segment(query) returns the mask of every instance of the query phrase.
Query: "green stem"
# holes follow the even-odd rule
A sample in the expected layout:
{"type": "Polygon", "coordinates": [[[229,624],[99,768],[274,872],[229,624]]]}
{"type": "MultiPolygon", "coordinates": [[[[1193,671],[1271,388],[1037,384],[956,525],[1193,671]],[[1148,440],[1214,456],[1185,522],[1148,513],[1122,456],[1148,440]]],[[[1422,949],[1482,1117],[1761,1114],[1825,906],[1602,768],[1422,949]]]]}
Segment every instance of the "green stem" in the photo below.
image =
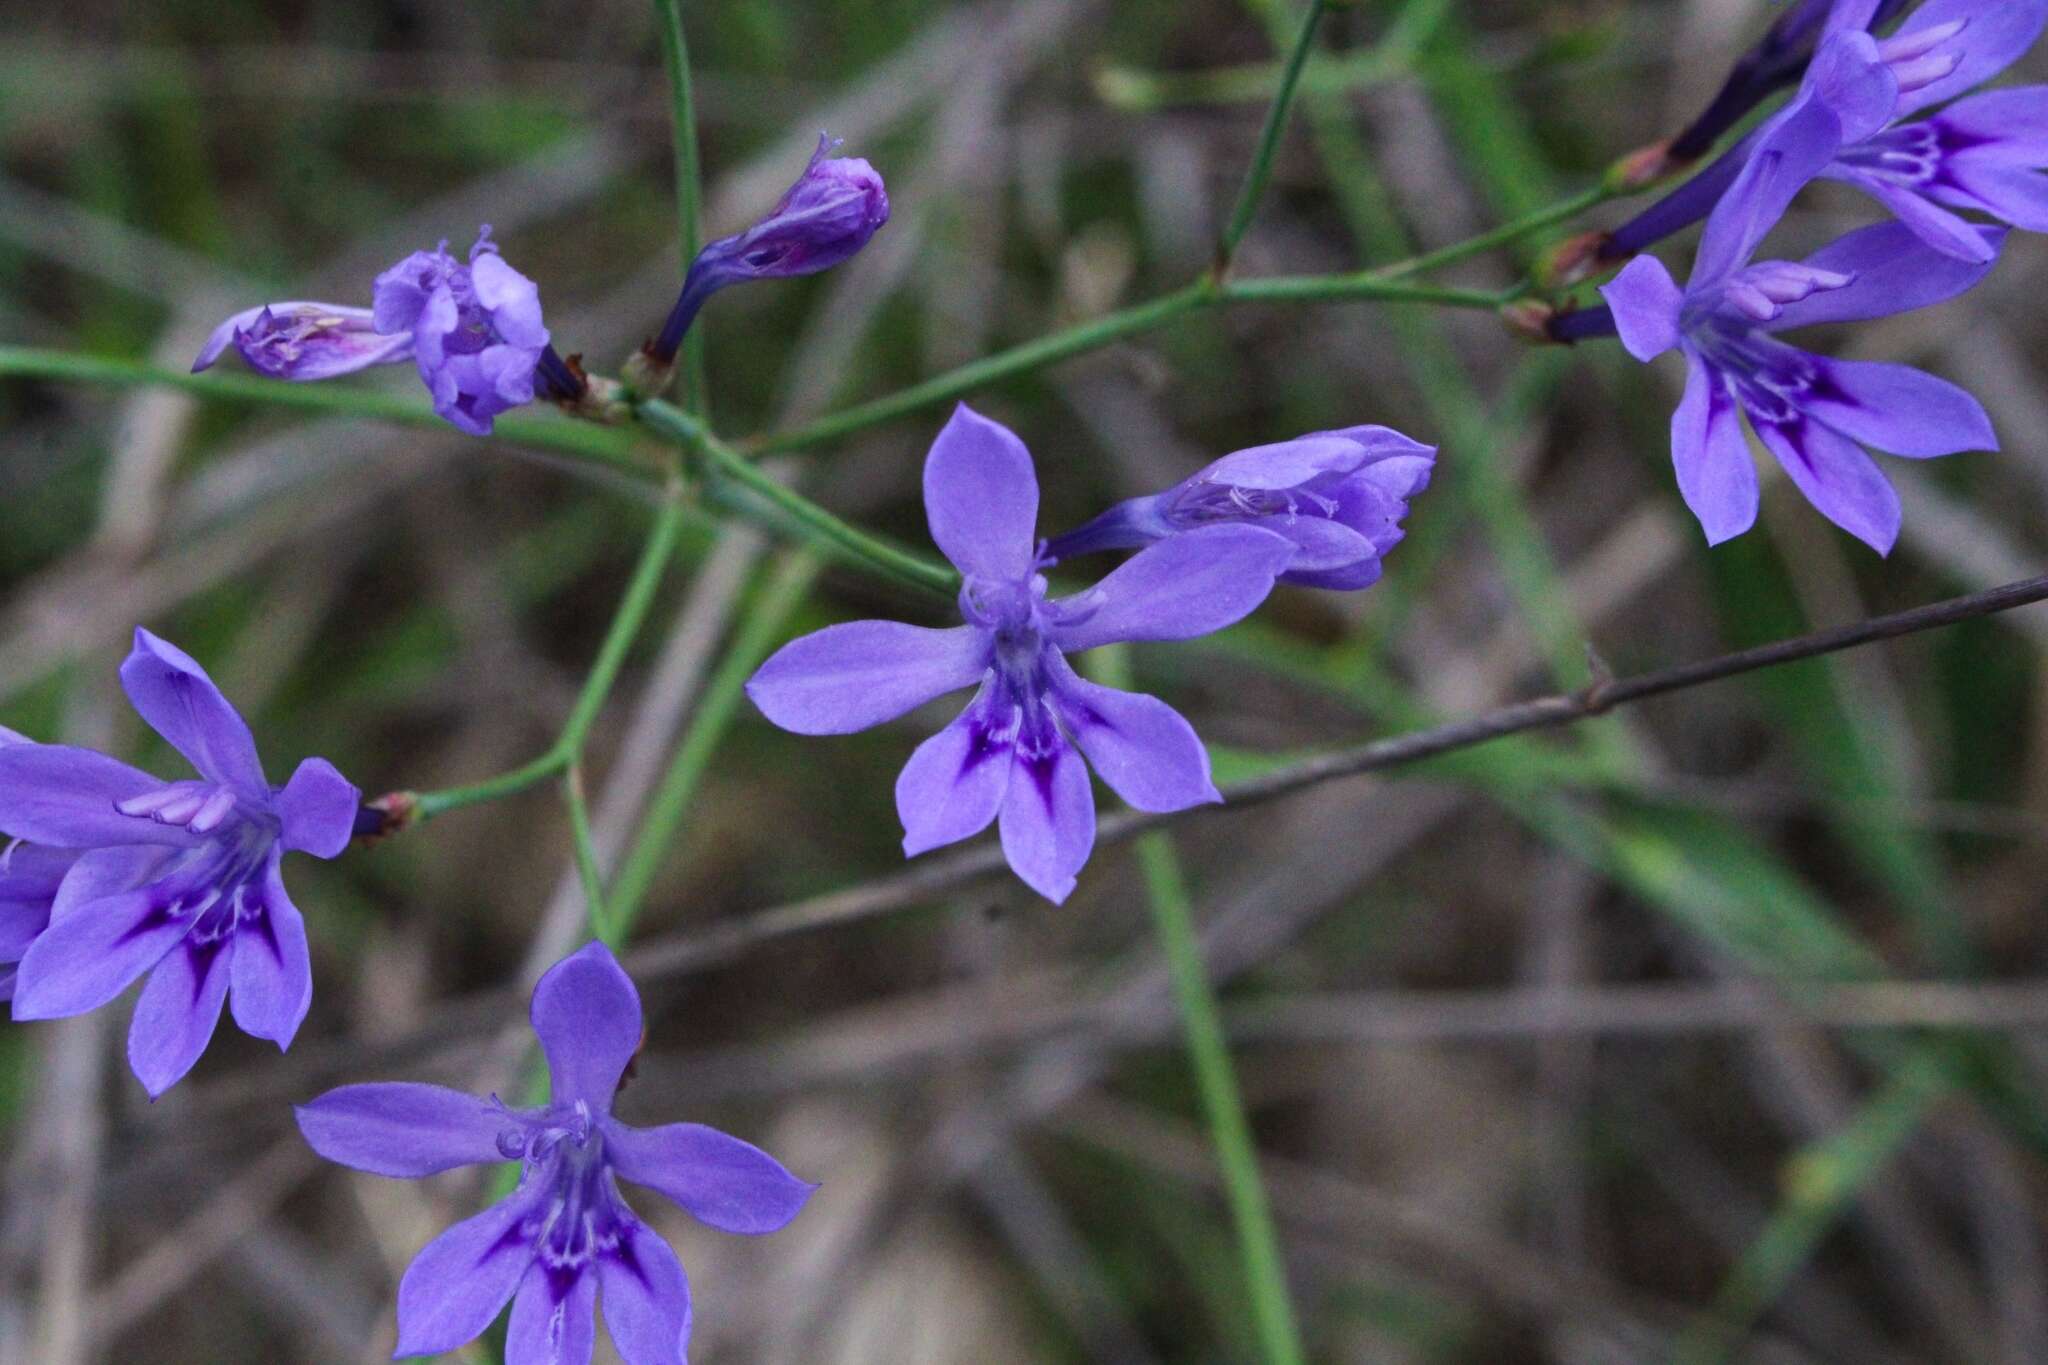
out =
{"type": "MultiPolygon", "coordinates": [[[[1235,1227],[1253,1317],[1267,1365],[1301,1365],[1304,1355],[1278,1238],[1215,995],[1202,956],[1189,895],[1170,833],[1156,830],[1137,839],[1135,853],[1145,881],[1154,925],[1167,965],[1189,1055],[1235,1227]]],[[[1132,686],[1128,646],[1114,645],[1090,655],[1091,673],[1106,685],[1127,690],[1132,686]]]]}
{"type": "Polygon", "coordinates": [[[1470,238],[1413,257],[1375,272],[1380,279],[1396,279],[1431,271],[1506,244],[1526,235],[1562,223],[1617,196],[1617,192],[1604,185],[1596,185],[1585,190],[1470,238]]]}
{"type": "Polygon", "coordinates": [[[1160,832],[1141,837],[1135,849],[1145,880],[1155,926],[1167,963],[1193,1069],[1235,1226],[1255,1324],[1268,1365],[1300,1365],[1304,1358],[1275,1227],[1214,994],[1202,958],[1187,891],[1170,836],[1160,832]]]}
{"type": "MultiPolygon", "coordinates": [[[[701,174],[690,65],[679,0],[654,0],[665,70],[670,87],[674,129],[674,170],[676,183],[678,234],[683,268],[686,272],[701,248],[701,174]]],[[[694,326],[684,337],[681,355],[681,407],[700,416],[706,412],[708,395],[705,384],[703,332],[694,326]]]]}
{"type": "Polygon", "coordinates": [[[661,400],[647,400],[635,409],[642,423],[701,456],[707,480],[733,485],[771,505],[813,538],[842,549],[905,582],[951,600],[960,588],[956,571],[893,546],[849,524],[764,472],[690,415],[661,400]]]}
{"type": "Polygon", "coordinates": [[[415,817],[420,823],[459,808],[512,796],[575,768],[590,730],[616,682],[626,655],[646,619],[675,548],[684,516],[684,504],[673,490],[663,501],[629,584],[559,738],[546,752],[518,768],[474,784],[418,794],[415,817]]]}
{"type": "Polygon", "coordinates": [[[1303,69],[1312,47],[1314,35],[1325,8],[1325,0],[1311,0],[1268,110],[1257,148],[1226,227],[1220,237],[1212,273],[1219,279],[1226,273],[1237,248],[1250,225],[1270,179],[1272,166],[1303,69]]]}
{"type": "Polygon", "coordinates": [[[1488,309],[1499,307],[1511,295],[1413,284],[1391,278],[1406,262],[1377,271],[1338,275],[1231,281],[1221,284],[1205,280],[973,362],[893,394],[837,412],[790,431],[765,435],[740,443],[752,455],[812,447],[968,393],[992,383],[1076,356],[1158,327],[1181,316],[1210,307],[1246,303],[1325,301],[1415,302],[1488,309]]]}
{"type": "Polygon", "coordinates": [[[613,925],[608,925],[604,904],[602,871],[599,866],[580,762],[572,763],[564,776],[564,796],[570,819],[575,861],[579,880],[585,898],[587,918],[594,936],[614,948],[621,946],[613,925]]]}
{"type": "Polygon", "coordinates": [[[785,553],[708,682],[693,719],[613,879],[607,899],[612,924],[621,941],[630,930],[672,845],[699,783],[738,706],[746,682],[781,637],[784,624],[804,599],[822,565],[818,556],[806,549],[785,553]]]}
{"type": "MultiPolygon", "coordinates": [[[[452,430],[424,401],[342,384],[291,383],[248,375],[220,373],[193,374],[120,358],[0,344],[0,377],[29,377],[116,387],[168,387],[184,391],[206,401],[288,408],[331,416],[365,418],[452,434],[452,430]]],[[[650,479],[657,473],[651,462],[636,453],[636,443],[630,432],[534,415],[499,417],[494,432],[494,440],[543,450],[650,479]]]]}

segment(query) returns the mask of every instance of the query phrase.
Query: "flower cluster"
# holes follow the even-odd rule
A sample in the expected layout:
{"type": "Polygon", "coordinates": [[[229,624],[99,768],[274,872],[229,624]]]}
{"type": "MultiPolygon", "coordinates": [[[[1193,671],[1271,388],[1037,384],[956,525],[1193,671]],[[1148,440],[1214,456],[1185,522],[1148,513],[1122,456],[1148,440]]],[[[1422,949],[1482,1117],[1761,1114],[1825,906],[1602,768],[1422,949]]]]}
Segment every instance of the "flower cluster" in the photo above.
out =
{"type": "Polygon", "coordinates": [[[2042,31],[2048,0],[1929,0],[1884,39],[1867,31],[1882,15],[1876,0],[1836,0],[1826,11],[1817,48],[1790,103],[1724,157],[1608,239],[1630,252],[1703,216],[1707,219],[1689,279],[1682,289],[1657,259],[1639,256],[1600,290],[1607,307],[1562,316],[1551,329],[1563,340],[1613,333],[1644,362],[1676,348],[1688,364],[1685,393],[1672,421],[1672,453],[1681,492],[1713,544],[1748,530],[1758,510],[1758,479],[1744,434],[1744,422],[1818,511],[1883,554],[1896,540],[1901,515],[1896,493],[1865,447],[1919,459],[1998,446],[1988,418],[1974,398],[1951,383],[1900,364],[1829,359],[1779,340],[1780,332],[1817,323],[1859,321],[1918,309],[1953,297],[1981,281],[1995,260],[2007,225],[2048,226],[2048,184],[2035,171],[2048,165],[2048,87],[2026,87],[1957,98],[2012,63],[2042,31]],[[1855,230],[1798,262],[1754,257],[1799,191],[1820,177],[1850,183],[1893,211],[1894,221],[1855,230]],[[1997,222],[1974,224],[1956,210],[1981,212],[1997,222]]]}
{"type": "Polygon", "coordinates": [[[1067,898],[1094,844],[1095,818],[1087,766],[1134,809],[1164,813],[1219,799],[1202,744],[1187,721],[1163,701],[1091,683],[1077,675],[1066,656],[1114,642],[1188,639],[1229,627],[1255,609],[1283,577],[1335,589],[1363,587],[1378,579],[1380,556],[1399,539],[1405,497],[1426,485],[1435,451],[1379,426],[1324,433],[1230,455],[1163,493],[1128,502],[1041,547],[1035,533],[1040,494],[1030,455],[1012,431],[961,406],[937,438],[924,465],[924,500],[933,541],[961,573],[961,626],[940,630],[881,620],[839,624],[792,642],[766,661],[747,685],[748,694],[773,724],[806,735],[845,734],[883,723],[943,694],[974,685],[977,693],[959,717],[911,754],[894,792],[908,856],[973,836],[996,822],[1008,864],[1025,883],[1054,902],[1067,898]],[[1145,546],[1096,585],[1071,595],[1052,597],[1045,571],[1059,555],[1145,546]]]}

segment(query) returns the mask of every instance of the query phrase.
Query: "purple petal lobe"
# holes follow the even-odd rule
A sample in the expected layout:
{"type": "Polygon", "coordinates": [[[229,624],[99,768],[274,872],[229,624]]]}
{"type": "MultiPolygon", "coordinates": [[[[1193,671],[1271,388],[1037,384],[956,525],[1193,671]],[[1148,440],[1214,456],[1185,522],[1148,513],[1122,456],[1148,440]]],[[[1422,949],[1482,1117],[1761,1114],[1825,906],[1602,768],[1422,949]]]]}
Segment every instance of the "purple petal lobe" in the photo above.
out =
{"type": "Polygon", "coordinates": [[[191,919],[165,915],[154,892],[146,888],[57,910],[48,929],[34,941],[21,961],[13,1014],[17,1020],[55,1018],[83,1013],[108,1002],[177,947],[191,929],[191,919]]]}
{"type": "Polygon", "coordinates": [[[849,734],[890,720],[934,698],[979,681],[989,662],[985,634],[966,626],[940,630],[887,621],[859,621],[832,626],[791,642],[766,661],[748,682],[746,692],[772,724],[798,734],[849,734]]]}
{"type": "Polygon", "coordinates": [[[1836,360],[1814,356],[1821,382],[1801,406],[1813,417],[1863,445],[1902,456],[1933,457],[1969,450],[1995,450],[1999,447],[1988,416],[1975,398],[1955,384],[1902,364],[1836,360]]]}
{"type": "Polygon", "coordinates": [[[282,827],[280,841],[285,850],[306,852],[321,858],[334,858],[344,851],[353,835],[354,819],[360,804],[360,792],[325,759],[311,758],[302,761],[275,801],[282,827]]]}
{"type": "Polygon", "coordinates": [[[1895,542],[1902,513],[1897,494],[1866,452],[1849,439],[1814,421],[1802,421],[1788,427],[1760,424],[1757,433],[1798,488],[1821,514],[1884,555],[1895,542]]]}
{"type": "Polygon", "coordinates": [[[2048,84],[1993,90],[1962,99],[1930,118],[1929,122],[1967,149],[1951,157],[1972,162],[1981,161],[2026,168],[2048,164],[2048,84]]]}
{"type": "Polygon", "coordinates": [[[1887,47],[1963,20],[1961,30],[1940,45],[1941,50],[1957,53],[1959,61],[1945,76],[1916,88],[1901,98],[1896,117],[1939,104],[1974,88],[2014,63],[2041,33],[2048,9],[2042,0],[1928,0],[1903,22],[1887,47]]]}
{"type": "Polygon", "coordinates": [[[596,1276],[577,1272],[565,1281],[552,1274],[538,1261],[525,1272],[508,1321],[504,1365],[590,1365],[595,1345],[596,1276]]]}
{"type": "Polygon", "coordinates": [[[605,1142],[614,1168],[622,1178],[658,1191],[704,1223],[729,1233],[756,1234],[774,1232],[795,1217],[817,1186],[796,1178],[772,1157],[755,1146],[702,1124],[680,1123],[641,1129],[612,1120],[605,1125],[605,1142]]]}
{"type": "Polygon", "coordinates": [[[192,657],[144,629],[137,628],[133,651],[121,667],[121,680],[132,705],[147,723],[183,754],[207,780],[253,794],[268,795],[268,787],[248,725],[192,657]]]}
{"type": "Polygon", "coordinates": [[[691,1314],[690,1292],[684,1270],[672,1249],[648,1227],[633,1221],[622,1228],[619,1251],[599,1258],[598,1277],[606,1328],[625,1365],[684,1365],[691,1314]]]}
{"type": "Polygon", "coordinates": [[[1879,178],[1861,174],[1849,174],[1839,177],[1872,195],[1923,242],[1938,252],[1968,262],[1984,265],[1995,260],[1998,245],[1986,237],[1983,230],[1914,189],[1902,187],[1879,178]]]}
{"type": "Polygon", "coordinates": [[[1078,752],[1061,740],[1041,754],[1018,753],[999,818],[1002,847],[1011,869],[1030,887],[1054,903],[1062,902],[1071,892],[1091,850],[1095,831],[1095,812],[1085,764],[1078,752]]]}
{"type": "Polygon", "coordinates": [[[620,1077],[641,1042],[642,1016],[637,990],[606,946],[594,941],[549,969],[536,985],[531,1006],[532,1024],[547,1057],[552,1081],[552,1097],[556,1103],[584,1101],[598,1114],[607,1113],[620,1077]]]}
{"type": "Polygon", "coordinates": [[[1759,503],[1758,474],[1735,406],[1719,377],[1695,356],[1689,355],[1686,391],[1672,418],[1672,454],[1679,487],[1687,504],[1699,521],[1711,546],[1746,532],[1754,523],[1759,503]]]}
{"type": "MultiPolygon", "coordinates": [[[[1767,330],[1778,331],[1821,323],[1864,320],[1926,307],[1966,291],[1985,276],[1989,264],[1962,260],[1931,248],[1901,223],[1883,223],[1848,233],[1806,259],[1802,264],[1813,269],[1851,276],[1847,286],[1815,292],[1804,299],[1785,304],[1778,318],[1767,325],[1767,330]]],[[[1981,229],[1994,247],[2003,237],[1997,229],[1981,229]]]]}
{"type": "Polygon", "coordinates": [[[269,305],[258,305],[229,317],[215,328],[193,362],[190,372],[198,373],[210,368],[233,341],[238,332],[248,327],[268,309],[269,305]]]}
{"type": "Polygon", "coordinates": [[[440,1086],[414,1083],[372,1083],[343,1086],[295,1108],[299,1129],[312,1149],[327,1160],[355,1169],[391,1177],[418,1178],[465,1165],[497,1162],[505,1159],[497,1141],[510,1125],[504,1112],[485,1100],[440,1086]]]}
{"type": "Polygon", "coordinates": [[[166,785],[145,773],[97,752],[68,746],[32,744],[0,747],[0,831],[8,836],[55,847],[85,848],[123,844],[152,844],[191,848],[201,840],[184,828],[119,813],[120,804],[166,785]]]}
{"type": "Polygon", "coordinates": [[[1097,773],[1126,803],[1141,811],[1166,812],[1223,800],[1211,778],[1208,754],[1192,727],[1175,709],[1154,697],[1100,686],[1080,678],[1061,660],[1052,675],[1050,701],[1067,731],[1097,773]]]}
{"type": "Polygon", "coordinates": [[[1639,256],[1598,290],[1610,305],[1623,346],[1639,361],[1649,361],[1678,343],[1682,294],[1666,268],[1655,257],[1639,256]]]}
{"type": "Polygon", "coordinates": [[[48,926],[50,911],[49,900],[21,901],[0,899],[0,963],[11,965],[19,960],[34,940],[48,926]]]}
{"type": "Polygon", "coordinates": [[[1275,580],[1295,553],[1295,545],[1284,537],[1258,527],[1228,524],[1211,526],[1171,536],[1139,552],[1088,591],[1053,603],[1052,641],[1062,652],[1075,652],[1118,641],[1187,639],[1217,631],[1245,617],[1267,597],[1275,580]]]}
{"type": "Polygon", "coordinates": [[[1760,130],[1748,161],[1707,219],[1690,280],[1694,288],[1723,279],[1748,260],[1766,233],[1776,224],[1795,195],[1833,159],[1841,144],[1841,127],[1834,114],[1818,99],[1804,92],[1760,130]]]}
{"type": "Polygon", "coordinates": [[[127,1045],[130,1067],[153,1099],[161,1096],[190,1070],[213,1037],[229,984],[228,941],[218,939],[204,943],[192,935],[161,958],[140,995],[131,1022],[127,1045]]]}
{"type": "Polygon", "coordinates": [[[958,718],[918,746],[899,775],[895,788],[896,806],[905,832],[903,847],[907,857],[975,835],[995,820],[1009,783],[1015,724],[996,712],[996,685],[990,682],[958,718]]]}
{"type": "Polygon", "coordinates": [[[1891,119],[1900,94],[1897,79],[1879,57],[1878,44],[1866,33],[1848,33],[1822,43],[1803,82],[1837,117],[1840,127],[1839,136],[1844,143],[1858,142],[1880,131],[1891,119]]]}
{"type": "Polygon", "coordinates": [[[280,1049],[288,1048],[307,1012],[313,992],[306,929],[301,915],[287,895],[280,874],[280,854],[273,850],[259,887],[253,884],[242,894],[250,900],[260,897],[260,907],[241,922],[232,939],[232,1013],[239,1027],[247,1034],[279,1043],[280,1049]]]}
{"type": "MultiPolygon", "coordinates": [[[[1949,172],[1959,189],[1952,197],[1968,200],[1967,206],[1993,214],[2016,227],[2035,232],[2048,231],[2048,177],[2035,170],[2005,165],[1961,161],[1949,167],[1949,172]]],[[[2048,166],[2048,147],[2033,154],[2048,166]]]]}
{"type": "Polygon", "coordinates": [[[925,505],[933,539],[945,556],[964,574],[1009,581],[1022,579],[1032,570],[1039,492],[1030,454],[1012,431],[960,404],[934,442],[924,468],[923,485],[925,505]]]}
{"type": "Polygon", "coordinates": [[[441,1233],[416,1256],[400,1281],[397,1309],[399,1338],[396,1356],[427,1355],[451,1351],[477,1337],[504,1307],[535,1258],[535,1245],[521,1227],[549,1188],[542,1183],[533,1189],[523,1187],[505,1200],[441,1233]]]}

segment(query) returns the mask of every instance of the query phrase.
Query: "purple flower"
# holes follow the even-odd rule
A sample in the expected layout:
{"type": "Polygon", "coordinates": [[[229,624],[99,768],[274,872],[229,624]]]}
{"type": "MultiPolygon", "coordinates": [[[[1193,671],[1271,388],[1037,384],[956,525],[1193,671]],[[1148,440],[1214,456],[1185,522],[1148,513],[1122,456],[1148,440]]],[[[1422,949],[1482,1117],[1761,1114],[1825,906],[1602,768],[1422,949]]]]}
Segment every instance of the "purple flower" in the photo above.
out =
{"type": "MultiPolygon", "coordinates": [[[[0,851],[0,1002],[13,999],[17,964],[32,942],[48,925],[51,907],[63,879],[77,859],[76,850],[53,849],[16,842],[0,851]]],[[[17,733],[0,726],[0,748],[32,743],[17,733]]]]}
{"type": "Polygon", "coordinates": [[[441,417],[470,434],[489,434],[496,415],[534,400],[535,371],[549,343],[536,285],[504,262],[485,225],[470,252],[467,266],[448,254],[445,241],[433,252],[415,252],[379,275],[374,286],[373,324],[379,333],[411,335],[419,372],[441,417]]]}
{"type": "Polygon", "coordinates": [[[969,837],[998,820],[1004,852],[1016,875],[1053,902],[1067,897],[1093,845],[1095,820],[1086,762],[1132,807],[1165,812],[1221,799],[1210,778],[1207,752],[1185,719],[1158,699],[1095,685],[1078,677],[1063,656],[1116,641],[1188,639],[1229,626],[1257,607],[1296,552],[1295,542],[1255,525],[1223,523],[1173,535],[1141,551],[1092,588],[1069,598],[1049,599],[1034,539],[1039,493],[1029,453],[1013,433],[962,405],[936,439],[924,468],[924,497],[933,539],[965,578],[958,602],[967,625],[933,630],[889,621],[846,622],[793,641],[764,663],[746,688],[772,723],[801,734],[844,734],[880,724],[950,691],[976,684],[980,689],[960,717],[913,752],[895,787],[907,856],[969,837]]]}
{"type": "MultiPolygon", "coordinates": [[[[2028,230],[2048,230],[2048,186],[2033,172],[2048,165],[2048,87],[2019,87],[1962,99],[1927,117],[1908,118],[1975,87],[2009,66],[2031,45],[2048,19],[2048,0],[1929,0],[1887,38],[1878,41],[1864,31],[1874,0],[1841,0],[1829,18],[1827,35],[1786,115],[1805,100],[1826,103],[1840,121],[1837,149],[1813,174],[1852,185],[1873,196],[1932,247],[1965,260],[1989,261],[1985,237],[1953,210],[1976,210],[2028,230]]],[[[1734,146],[1705,170],[1609,235],[1599,254],[1609,261],[1634,254],[1708,215],[1740,173],[1776,120],[1734,146]]]]}
{"type": "Polygon", "coordinates": [[[267,783],[248,726],[192,658],[142,629],[120,675],[134,709],[194,765],[200,779],[165,782],[91,750],[23,742],[0,745],[0,832],[41,848],[18,848],[12,856],[47,874],[56,855],[74,858],[55,891],[49,922],[20,957],[12,1008],[17,1021],[77,1015],[108,1002],[144,973],[151,973],[133,1015],[127,1047],[132,1069],[154,1098],[184,1076],[210,1041],[225,999],[244,1032],[288,1046],[309,1007],[311,979],[304,923],[284,891],[279,862],[288,849],[334,858],[349,842],[360,794],[324,759],[306,759],[282,789],[267,783]]]}
{"type": "Polygon", "coordinates": [[[828,157],[840,143],[823,134],[806,168],[767,217],[741,233],[717,240],[704,247],[690,266],[681,293],[659,337],[647,348],[658,360],[672,360],[696,312],[713,293],[731,284],[758,279],[790,277],[822,272],[858,254],[889,218],[889,202],[882,178],[865,159],[828,157]]]}
{"type": "Polygon", "coordinates": [[[1098,550],[1140,547],[1173,535],[1223,523],[1249,524],[1272,531],[1295,543],[1296,552],[1279,581],[1327,589],[1360,589],[1380,579],[1382,557],[1402,539],[1408,497],[1428,486],[1436,451],[1384,426],[1359,426],[1232,453],[1161,493],[1125,501],[1047,545],[1046,556],[1055,561],[1098,550]]]}
{"type": "MultiPolygon", "coordinates": [[[[1897,495],[1863,447],[1919,458],[1997,446],[1982,406],[1957,386],[1903,365],[1829,359],[1780,342],[1774,333],[1798,326],[1885,316],[1938,302],[1974,286],[1990,266],[1933,250],[1897,222],[1848,233],[1803,262],[1748,262],[1756,246],[1800,188],[1833,156],[1841,126],[1825,102],[1799,101],[1769,127],[1740,175],[1708,218],[1689,283],[1682,291],[1655,258],[1639,257],[1602,289],[1623,344],[1640,361],[1677,347],[1689,366],[1685,393],[1672,422],[1672,448],[1680,489],[1713,544],[1748,530],[1756,514],[1759,487],[1738,411],[1807,499],[1828,518],[1883,553],[1893,544],[1901,518],[1897,495]]],[[[1980,228],[1994,255],[2001,233],[1980,228]]]]}
{"type": "Polygon", "coordinates": [[[371,310],[318,302],[295,301],[267,304],[235,314],[217,327],[192,365],[194,374],[212,366],[231,342],[251,368],[268,377],[296,381],[322,380],[377,365],[401,362],[413,356],[413,339],[410,332],[386,336],[373,325],[371,310]]]}
{"type": "Polygon", "coordinates": [[[415,1179],[465,1165],[519,1159],[521,1182],[505,1200],[442,1233],[416,1256],[402,1278],[398,1300],[398,1357],[448,1352],[477,1337],[512,1300],[505,1365],[588,1365],[593,1349],[598,1295],[611,1338],[628,1365],[681,1365],[692,1317],[688,1284],[676,1255],[623,1201],[616,1178],[647,1186],[714,1228],[747,1235],[776,1231],[794,1218],[814,1190],[758,1148],[705,1126],[679,1123],[644,1129],[622,1123],[610,1114],[614,1093],[641,1040],[641,1008],[634,985],[602,943],[592,943],[550,969],[535,987],[530,1015],[550,1068],[553,1095],[545,1107],[521,1110],[430,1084],[385,1083],[342,1086],[297,1109],[299,1127],[313,1149],[331,1161],[380,1175],[415,1179]]]}

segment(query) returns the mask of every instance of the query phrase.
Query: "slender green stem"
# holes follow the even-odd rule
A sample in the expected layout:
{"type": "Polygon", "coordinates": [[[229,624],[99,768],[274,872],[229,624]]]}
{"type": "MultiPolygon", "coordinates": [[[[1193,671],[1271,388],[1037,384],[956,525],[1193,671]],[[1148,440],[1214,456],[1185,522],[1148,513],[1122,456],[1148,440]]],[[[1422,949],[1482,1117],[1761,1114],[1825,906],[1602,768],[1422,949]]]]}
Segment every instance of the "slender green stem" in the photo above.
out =
{"type": "Polygon", "coordinates": [[[743,695],[744,684],[780,640],[785,622],[802,602],[821,568],[821,559],[808,549],[785,552],[708,682],[693,719],[614,877],[607,899],[612,924],[621,941],[630,930],[671,847],[699,783],[725,733],[743,695]]]}
{"type": "Polygon", "coordinates": [[[599,866],[580,761],[571,764],[564,775],[564,797],[569,815],[576,868],[586,904],[586,913],[593,935],[615,949],[620,946],[614,926],[608,924],[605,912],[602,871],[599,866]]]}
{"type": "Polygon", "coordinates": [[[957,572],[887,543],[845,522],[761,470],[688,413],[658,399],[641,403],[635,411],[644,425],[674,440],[701,457],[706,479],[735,486],[769,504],[814,538],[844,550],[903,581],[951,600],[960,589],[957,572]]]}
{"type": "Polygon", "coordinates": [[[1191,1061],[1235,1226],[1255,1324],[1268,1365],[1298,1365],[1304,1358],[1275,1227],[1214,994],[1202,957],[1188,894],[1170,835],[1158,832],[1141,837],[1136,846],[1158,937],[1167,963],[1191,1061]]]}
{"type": "MultiPolygon", "coordinates": [[[[0,345],[0,377],[30,377],[114,387],[167,387],[185,391],[205,401],[289,408],[336,417],[357,417],[449,433],[453,430],[423,401],[340,383],[314,384],[285,382],[241,374],[194,374],[115,357],[0,345]]],[[[630,432],[556,418],[523,415],[498,418],[493,439],[625,471],[643,479],[656,474],[653,464],[636,452],[637,441],[630,432]]]]}
{"type": "Polygon", "coordinates": [[[662,502],[629,584],[559,738],[544,754],[509,772],[467,786],[419,793],[414,818],[422,822],[455,809],[512,796],[571,770],[580,759],[588,733],[615,684],[626,655],[644,623],[676,545],[684,515],[684,503],[674,490],[662,502]]]}
{"type": "Polygon", "coordinates": [[[1380,279],[1398,279],[1435,270],[1569,220],[1590,209],[1618,196],[1618,192],[1604,185],[1597,185],[1470,238],[1413,257],[1373,273],[1380,279]]]}
{"type": "Polygon", "coordinates": [[[1406,283],[1389,277],[1399,266],[1379,271],[1339,275],[1229,281],[1220,285],[1206,280],[975,361],[893,394],[837,412],[793,430],[757,437],[740,443],[752,455],[809,448],[968,393],[978,388],[1076,356],[1155,328],[1191,312],[1222,305],[1322,301],[1416,302],[1490,310],[1509,300],[1510,295],[1406,283]]]}
{"type": "MultiPolygon", "coordinates": [[[[1267,1365],[1298,1365],[1305,1359],[1277,1235],[1215,996],[1201,952],[1190,898],[1170,833],[1162,830],[1140,836],[1133,847],[1147,887],[1154,925],[1168,969],[1190,1059],[1234,1223],[1255,1325],[1267,1365]]],[[[1092,673],[1108,686],[1130,689],[1129,647],[1116,645],[1098,651],[1089,658],[1092,673]]]]}
{"type": "Polygon", "coordinates": [[[1233,210],[1219,240],[1212,272],[1220,278],[1226,273],[1241,240],[1251,224],[1268,183],[1277,149],[1288,118],[1296,88],[1313,44],[1314,35],[1325,8],[1325,0],[1311,0],[1268,109],[1260,139],[1233,210]]]}
{"type": "MultiPolygon", "coordinates": [[[[674,169],[676,184],[678,234],[683,268],[686,272],[701,248],[701,174],[690,65],[679,0],[654,0],[665,69],[670,87],[674,128],[674,169]]],[[[703,332],[694,326],[684,337],[681,355],[681,407],[700,416],[706,412],[708,395],[705,384],[703,332]]]]}

